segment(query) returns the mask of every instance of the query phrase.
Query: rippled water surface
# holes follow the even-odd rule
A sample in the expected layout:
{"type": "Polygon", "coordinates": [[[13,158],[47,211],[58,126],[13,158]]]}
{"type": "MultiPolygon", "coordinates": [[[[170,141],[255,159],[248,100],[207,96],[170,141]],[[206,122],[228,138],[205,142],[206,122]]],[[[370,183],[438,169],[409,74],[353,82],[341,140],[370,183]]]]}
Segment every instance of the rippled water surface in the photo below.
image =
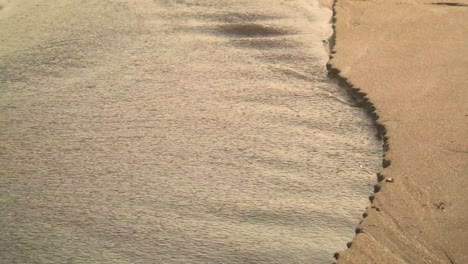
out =
{"type": "Polygon", "coordinates": [[[331,263],[333,252],[343,249],[352,236],[368,199],[381,156],[381,147],[369,120],[361,109],[352,106],[345,92],[326,77],[325,65],[329,56],[322,40],[331,36],[330,9],[314,0],[270,1],[146,0],[36,0],[1,1],[0,21],[0,183],[0,263],[331,263]]]}

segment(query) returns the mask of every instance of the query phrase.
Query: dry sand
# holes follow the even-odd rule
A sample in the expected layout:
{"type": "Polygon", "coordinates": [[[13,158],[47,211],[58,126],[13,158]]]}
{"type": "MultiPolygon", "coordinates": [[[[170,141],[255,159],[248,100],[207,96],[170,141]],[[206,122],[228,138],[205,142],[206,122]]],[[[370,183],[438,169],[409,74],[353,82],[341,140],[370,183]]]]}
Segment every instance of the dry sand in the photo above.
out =
{"type": "Polygon", "coordinates": [[[433,4],[429,1],[364,1],[340,0],[335,3],[336,35],[335,53],[328,67],[353,89],[358,88],[371,101],[364,104],[371,109],[375,106],[379,124],[385,127],[388,150],[385,155],[384,167],[380,177],[394,177],[394,183],[381,181],[377,187],[377,192],[368,210],[349,249],[339,253],[338,263],[468,263],[468,194],[468,158],[468,89],[468,23],[468,1],[455,1],[433,4]]]}

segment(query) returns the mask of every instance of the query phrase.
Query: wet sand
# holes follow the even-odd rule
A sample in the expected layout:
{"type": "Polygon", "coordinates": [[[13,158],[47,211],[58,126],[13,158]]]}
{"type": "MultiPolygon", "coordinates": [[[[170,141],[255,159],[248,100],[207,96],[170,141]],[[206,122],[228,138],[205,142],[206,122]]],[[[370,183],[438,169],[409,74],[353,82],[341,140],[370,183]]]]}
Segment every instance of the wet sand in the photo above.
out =
{"type": "Polygon", "coordinates": [[[333,261],[333,254],[349,241],[368,201],[381,160],[381,142],[376,139],[372,124],[362,109],[354,106],[345,92],[327,77],[328,52],[323,42],[331,33],[331,10],[313,1],[187,1],[18,0],[8,2],[0,13],[0,147],[0,263],[328,263],[333,261]]]}
{"type": "Polygon", "coordinates": [[[377,192],[349,249],[339,253],[338,263],[468,263],[468,253],[466,243],[468,239],[468,136],[468,48],[467,1],[440,1],[434,4],[429,1],[364,1],[338,0],[335,5],[336,33],[336,44],[329,68],[357,94],[365,94],[363,102],[371,111],[376,107],[375,113],[386,137],[385,169],[380,174],[381,181],[377,187],[377,192]],[[387,182],[384,178],[392,177],[395,182],[387,182]]]}

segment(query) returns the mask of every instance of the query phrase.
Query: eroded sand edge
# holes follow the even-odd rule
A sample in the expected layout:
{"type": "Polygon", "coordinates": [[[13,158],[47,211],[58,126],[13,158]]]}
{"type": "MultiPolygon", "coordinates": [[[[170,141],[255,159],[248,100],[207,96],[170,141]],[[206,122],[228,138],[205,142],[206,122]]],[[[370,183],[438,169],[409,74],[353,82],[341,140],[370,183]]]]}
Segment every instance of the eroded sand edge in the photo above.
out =
{"type": "Polygon", "coordinates": [[[468,239],[466,206],[468,198],[465,194],[468,187],[467,176],[467,138],[468,100],[466,70],[468,65],[466,44],[468,33],[468,28],[464,22],[468,14],[465,0],[455,4],[446,2],[432,3],[428,1],[372,1],[338,0],[334,4],[335,37],[331,42],[334,47],[328,68],[357,98],[358,102],[368,109],[384,136],[386,152],[383,163],[384,168],[378,175],[379,182],[375,187],[375,195],[370,197],[371,204],[366,211],[349,248],[335,255],[339,263],[466,263],[468,259],[464,243],[468,239]],[[385,178],[393,178],[395,182],[387,182],[385,178]]]}

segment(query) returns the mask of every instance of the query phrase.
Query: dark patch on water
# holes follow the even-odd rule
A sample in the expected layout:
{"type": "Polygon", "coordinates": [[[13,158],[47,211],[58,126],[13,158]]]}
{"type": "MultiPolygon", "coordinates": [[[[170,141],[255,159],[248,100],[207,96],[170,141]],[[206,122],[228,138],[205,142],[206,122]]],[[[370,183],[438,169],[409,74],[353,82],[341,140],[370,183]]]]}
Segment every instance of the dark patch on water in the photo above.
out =
{"type": "Polygon", "coordinates": [[[95,47],[99,45],[92,40],[80,39],[69,39],[50,41],[35,45],[23,50],[19,50],[13,54],[2,56],[0,62],[0,79],[10,81],[30,81],[39,77],[59,77],[63,73],[63,69],[68,69],[72,68],[76,69],[91,65],[91,60],[86,58],[86,51],[83,47],[95,47]]]}
{"type": "Polygon", "coordinates": [[[289,30],[284,29],[273,26],[253,23],[236,23],[234,24],[225,24],[218,27],[218,31],[224,35],[235,37],[272,37],[276,36],[289,35],[293,33],[289,30]]]}
{"type": "Polygon", "coordinates": [[[464,6],[464,7],[468,6],[468,4],[459,3],[455,2],[435,2],[430,4],[434,5],[438,5],[453,6],[464,6]]]}

